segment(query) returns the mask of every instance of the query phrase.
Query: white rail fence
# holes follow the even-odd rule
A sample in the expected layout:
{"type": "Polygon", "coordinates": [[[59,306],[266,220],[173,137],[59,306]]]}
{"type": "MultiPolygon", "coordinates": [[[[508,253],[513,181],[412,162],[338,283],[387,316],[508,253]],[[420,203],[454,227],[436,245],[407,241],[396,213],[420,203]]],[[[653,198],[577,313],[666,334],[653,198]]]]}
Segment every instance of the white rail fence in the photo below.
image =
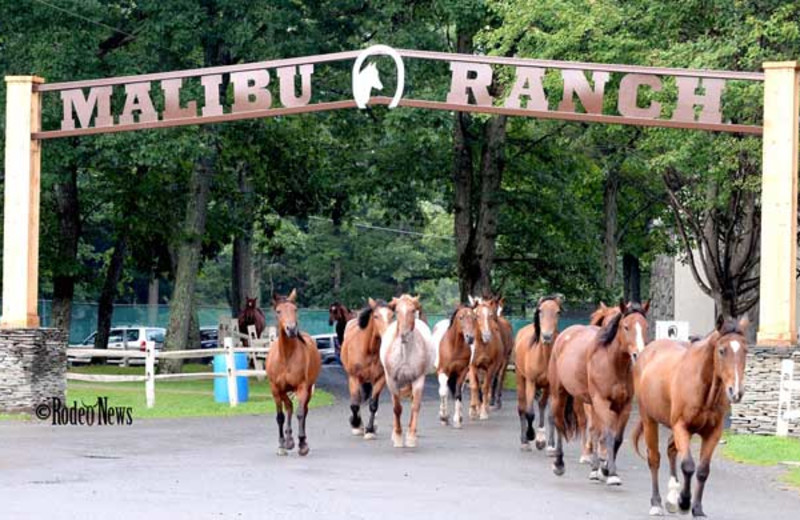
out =
{"type": "Polygon", "coordinates": [[[778,408],[777,427],[776,435],[782,437],[788,436],[789,426],[791,422],[800,422],[800,403],[796,404],[794,410],[792,407],[792,392],[800,392],[800,380],[794,380],[794,361],[790,359],[782,360],[780,383],[778,408]]]}
{"type": "Polygon", "coordinates": [[[272,334],[267,334],[268,338],[258,338],[254,326],[248,326],[248,334],[239,333],[237,320],[231,320],[230,324],[220,322],[218,338],[223,341],[223,347],[212,349],[196,349],[173,351],[159,351],[154,348],[152,342],[148,342],[145,351],[125,350],[105,350],[70,348],[68,355],[78,357],[138,359],[144,359],[145,375],[116,375],[67,372],[66,379],[75,381],[108,383],[121,382],[144,382],[147,408],[155,407],[155,381],[182,380],[198,380],[226,377],[230,407],[236,407],[239,401],[237,377],[257,377],[260,381],[266,377],[264,363],[272,338],[272,334]],[[164,359],[185,359],[218,355],[225,354],[226,372],[205,372],[162,374],[155,374],[158,361],[164,359]],[[236,369],[235,353],[247,353],[255,369],[236,369]],[[248,340],[248,347],[242,347],[241,339],[248,340]]]}

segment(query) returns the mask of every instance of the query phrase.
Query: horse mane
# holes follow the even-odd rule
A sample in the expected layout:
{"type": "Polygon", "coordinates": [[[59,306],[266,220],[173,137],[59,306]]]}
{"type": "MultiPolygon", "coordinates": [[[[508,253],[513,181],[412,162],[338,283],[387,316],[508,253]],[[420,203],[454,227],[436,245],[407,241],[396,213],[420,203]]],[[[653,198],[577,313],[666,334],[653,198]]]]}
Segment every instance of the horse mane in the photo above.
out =
{"type": "MultiPolygon", "coordinates": [[[[363,330],[367,328],[369,324],[369,321],[372,316],[374,309],[368,305],[366,307],[362,308],[358,315],[358,324],[359,328],[363,330]]],[[[383,300],[376,300],[376,307],[374,308],[386,307],[388,306],[387,302],[383,300]]]]}
{"type": "Polygon", "coordinates": [[[636,313],[646,318],[646,313],[643,307],[637,303],[633,303],[624,311],[626,312],[616,314],[598,333],[598,340],[600,344],[605,347],[609,346],[614,340],[618,332],[619,326],[622,319],[632,314],[636,313]]]}
{"type": "Polygon", "coordinates": [[[537,305],[533,318],[534,333],[531,338],[530,347],[540,342],[541,337],[540,314],[539,305],[537,305]]]}
{"type": "Polygon", "coordinates": [[[606,309],[602,308],[597,308],[590,316],[589,326],[600,326],[602,322],[606,309]]]}
{"type": "Polygon", "coordinates": [[[461,309],[466,307],[462,305],[458,305],[453,311],[450,316],[449,321],[448,329],[452,327],[454,323],[456,316],[461,309]]]}

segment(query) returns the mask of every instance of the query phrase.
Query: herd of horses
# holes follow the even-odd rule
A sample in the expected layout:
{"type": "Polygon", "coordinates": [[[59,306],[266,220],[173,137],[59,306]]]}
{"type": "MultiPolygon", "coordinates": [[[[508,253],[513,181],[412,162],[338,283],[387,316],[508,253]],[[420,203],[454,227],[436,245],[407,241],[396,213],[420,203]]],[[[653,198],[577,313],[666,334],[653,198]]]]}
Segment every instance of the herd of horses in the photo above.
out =
{"type": "MultiPolygon", "coordinates": [[[[397,448],[418,446],[417,429],[426,375],[435,374],[439,384],[439,419],[444,426],[464,427],[462,390],[468,381],[470,391],[469,416],[475,420],[489,420],[490,410],[502,407],[503,384],[510,359],[514,357],[521,450],[531,450],[531,442],[553,458],[553,472],[560,477],[565,472],[563,442],[580,437],[582,445],[581,463],[590,464],[589,478],[614,486],[622,485],[616,461],[635,398],[640,419],[632,434],[636,453],[643,436],[647,447],[646,457],[652,478],[651,516],[665,514],[657,476],[660,467],[659,424],[672,430],[667,446],[670,474],[665,509],[704,516],[702,502],[712,455],[721,436],[730,404],[743,398],[748,319],[718,319],[715,329],[705,337],[687,342],[663,339],[647,343],[649,304],[622,302],[616,306],[600,305],[586,325],[573,325],[560,332],[558,324],[563,302],[560,296],[545,296],[538,301],[532,320],[513,337],[510,323],[503,315],[502,297],[471,298],[455,309],[449,319],[428,327],[419,298],[404,294],[389,301],[371,299],[357,314],[337,303],[330,307],[330,320],[341,340],[341,361],[347,375],[350,398],[349,424],[353,434],[369,440],[376,438],[375,418],[382,390],[388,387],[393,407],[392,443],[397,448]],[[411,413],[405,438],[402,424],[403,398],[411,398],[411,413]],[[692,434],[701,437],[699,465],[695,464],[690,448],[692,434]],[[369,418],[363,422],[361,406],[368,402],[369,418]],[[690,481],[696,476],[693,501],[690,481]],[[678,455],[683,482],[678,479],[678,455]]],[[[314,340],[299,329],[295,290],[288,296],[274,296],[272,304],[280,330],[267,356],[266,369],[277,412],[280,456],[293,449],[291,393],[297,398],[299,455],[307,455],[306,418],[321,362],[314,340]]]]}

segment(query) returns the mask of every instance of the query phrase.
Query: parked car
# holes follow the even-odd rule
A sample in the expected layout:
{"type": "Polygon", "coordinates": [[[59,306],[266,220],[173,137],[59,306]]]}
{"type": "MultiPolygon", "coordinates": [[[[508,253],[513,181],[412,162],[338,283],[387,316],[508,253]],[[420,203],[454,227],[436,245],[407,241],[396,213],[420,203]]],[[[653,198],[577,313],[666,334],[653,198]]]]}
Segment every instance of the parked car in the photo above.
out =
{"type": "MultiPolygon", "coordinates": [[[[161,328],[141,326],[125,326],[123,327],[114,327],[109,331],[108,350],[138,350],[144,353],[149,343],[157,350],[162,350],[164,342],[165,329],[161,328]]],[[[106,358],[70,355],[68,349],[68,359],[72,364],[87,363],[106,360],[108,364],[144,364],[144,359],[136,358],[106,358]]],[[[93,332],[80,344],[69,345],[72,348],[93,349],[97,332],[93,332]]]]}
{"type": "MultiPolygon", "coordinates": [[[[199,331],[200,337],[200,342],[199,349],[203,350],[219,348],[218,328],[214,327],[201,327],[199,331]]],[[[192,360],[202,363],[210,363],[213,359],[210,355],[192,360]]]]}
{"type": "Polygon", "coordinates": [[[332,364],[340,364],[338,341],[336,334],[322,334],[318,335],[312,336],[316,343],[321,356],[322,362],[323,365],[332,364]]]}

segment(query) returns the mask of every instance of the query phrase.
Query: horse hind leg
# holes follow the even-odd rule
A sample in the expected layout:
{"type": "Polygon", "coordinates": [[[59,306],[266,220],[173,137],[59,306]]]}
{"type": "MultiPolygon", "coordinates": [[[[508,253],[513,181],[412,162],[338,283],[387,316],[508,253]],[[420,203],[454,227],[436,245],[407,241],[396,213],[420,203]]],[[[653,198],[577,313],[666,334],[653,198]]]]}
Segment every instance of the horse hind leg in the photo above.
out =
{"type": "Polygon", "coordinates": [[[361,386],[356,378],[351,376],[352,377],[348,377],[348,382],[351,404],[350,403],[351,415],[349,422],[352,430],[352,434],[358,436],[363,435],[363,424],[360,413],[360,407],[362,400],[362,390],[361,386]]]}
{"type": "Polygon", "coordinates": [[[393,424],[392,441],[395,448],[403,448],[402,426],[401,423],[402,405],[400,396],[392,392],[393,414],[393,424]]]}
{"type": "Polygon", "coordinates": [[[373,386],[372,388],[369,405],[370,415],[365,431],[364,438],[366,440],[372,440],[376,438],[377,428],[375,424],[375,418],[379,404],[380,395],[385,385],[385,377],[381,377],[373,386]]]}
{"type": "Polygon", "coordinates": [[[670,476],[668,486],[668,492],[666,502],[666,507],[667,511],[674,514],[678,512],[678,508],[679,494],[681,486],[677,473],[677,448],[675,444],[674,437],[671,435],[668,441],[667,448],[667,452],[669,464],[670,476]]]}
{"type": "Polygon", "coordinates": [[[650,418],[642,417],[642,425],[647,447],[647,458],[651,476],[652,493],[651,496],[649,516],[663,516],[664,512],[660,493],[658,477],[660,462],[658,424],[650,418]]]}
{"type": "Polygon", "coordinates": [[[534,433],[532,425],[532,421],[528,421],[528,415],[527,386],[527,381],[518,370],[516,375],[517,389],[517,405],[520,424],[520,445],[522,451],[531,451],[530,441],[534,439],[534,433]]]}
{"type": "Polygon", "coordinates": [[[279,446],[277,451],[277,455],[282,456],[288,455],[285,445],[284,427],[285,421],[285,416],[283,408],[283,396],[274,391],[273,392],[273,400],[276,405],[276,421],[278,426],[279,436],[279,446]]]}

